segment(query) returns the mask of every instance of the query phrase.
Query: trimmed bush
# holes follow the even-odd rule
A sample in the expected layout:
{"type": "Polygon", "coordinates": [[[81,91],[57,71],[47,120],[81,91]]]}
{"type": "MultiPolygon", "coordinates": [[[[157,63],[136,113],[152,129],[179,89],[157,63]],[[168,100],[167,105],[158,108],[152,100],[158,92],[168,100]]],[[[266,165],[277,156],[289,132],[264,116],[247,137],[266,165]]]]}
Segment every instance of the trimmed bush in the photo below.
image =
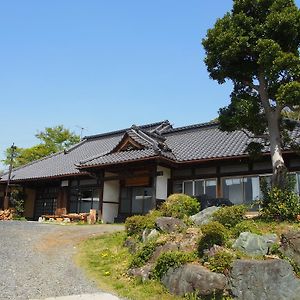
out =
{"type": "Polygon", "coordinates": [[[141,237],[143,230],[147,228],[149,229],[153,229],[156,227],[155,223],[156,219],[162,215],[161,212],[157,211],[158,210],[153,210],[148,213],[148,214],[144,216],[140,215],[136,215],[131,217],[128,217],[125,222],[125,230],[127,234],[127,236],[137,236],[141,237]]]}
{"type": "Polygon", "coordinates": [[[215,272],[222,273],[231,269],[232,262],[234,261],[235,257],[232,253],[225,251],[219,251],[213,256],[208,258],[208,267],[211,271],[215,272]]]}
{"type": "Polygon", "coordinates": [[[255,234],[259,234],[260,235],[261,233],[256,223],[252,220],[244,220],[236,225],[235,227],[231,229],[231,231],[234,237],[239,237],[240,233],[245,232],[250,232],[255,234]]]}
{"type": "Polygon", "coordinates": [[[194,254],[177,251],[171,251],[163,253],[158,257],[158,258],[155,265],[153,269],[153,276],[157,279],[161,279],[167,272],[170,268],[177,268],[189,262],[191,262],[195,260],[195,256],[193,255],[194,254]]]}
{"type": "Polygon", "coordinates": [[[220,223],[228,228],[234,227],[237,224],[243,221],[245,213],[246,213],[247,207],[243,205],[235,205],[233,206],[223,207],[216,211],[213,215],[213,220],[218,222],[220,223]]]}
{"type": "Polygon", "coordinates": [[[224,245],[229,233],[225,226],[218,222],[215,221],[201,226],[201,230],[203,234],[198,243],[198,254],[201,258],[203,256],[204,250],[209,249],[215,244],[220,246],[224,245]]]}
{"type": "Polygon", "coordinates": [[[165,202],[161,206],[160,210],[164,216],[168,217],[181,218],[181,219],[185,217],[186,216],[190,216],[196,214],[200,209],[200,205],[197,199],[196,199],[184,194],[174,194],[169,196],[165,202]]]}
{"type": "Polygon", "coordinates": [[[294,192],[287,189],[283,190],[275,187],[265,192],[264,194],[264,198],[262,202],[262,216],[266,218],[266,219],[270,219],[280,221],[289,220],[287,221],[292,221],[296,220],[297,216],[300,212],[299,196],[294,192]]]}
{"type": "Polygon", "coordinates": [[[135,267],[140,267],[146,264],[153,254],[155,250],[160,244],[153,242],[149,242],[143,246],[141,250],[140,250],[134,255],[130,264],[130,268],[135,267]]]}

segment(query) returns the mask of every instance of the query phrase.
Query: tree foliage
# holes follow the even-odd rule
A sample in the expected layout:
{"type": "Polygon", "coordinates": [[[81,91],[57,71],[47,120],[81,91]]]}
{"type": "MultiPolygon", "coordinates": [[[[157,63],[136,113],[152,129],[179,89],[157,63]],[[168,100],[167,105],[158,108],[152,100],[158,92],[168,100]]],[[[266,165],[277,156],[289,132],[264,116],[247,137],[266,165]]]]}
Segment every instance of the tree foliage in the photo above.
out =
{"type": "MultiPolygon", "coordinates": [[[[214,27],[208,31],[203,43],[206,53],[205,61],[210,77],[221,84],[228,80],[232,81],[234,87],[231,96],[231,103],[219,111],[220,128],[227,131],[242,129],[250,133],[252,137],[258,137],[270,146],[273,168],[273,181],[274,185],[280,185],[281,173],[285,168],[282,152],[283,147],[289,140],[287,132],[295,127],[295,122],[287,122],[282,116],[283,110],[293,112],[299,109],[300,99],[300,60],[299,56],[300,34],[300,11],[293,0],[233,0],[233,9],[222,18],[217,20],[214,27]]],[[[253,149],[260,149],[263,147],[251,144],[253,149]]],[[[257,143],[257,139],[252,141],[257,143]]]]}
{"type": "MultiPolygon", "coordinates": [[[[34,136],[39,139],[40,143],[31,147],[27,148],[22,148],[18,147],[14,150],[13,159],[13,167],[18,167],[39,159],[49,155],[66,149],[80,141],[80,137],[74,133],[67,129],[62,125],[60,125],[53,127],[46,127],[44,131],[40,131],[34,136]]],[[[4,164],[9,165],[12,152],[11,146],[6,151],[5,156],[7,157],[3,161],[4,164]]]]}

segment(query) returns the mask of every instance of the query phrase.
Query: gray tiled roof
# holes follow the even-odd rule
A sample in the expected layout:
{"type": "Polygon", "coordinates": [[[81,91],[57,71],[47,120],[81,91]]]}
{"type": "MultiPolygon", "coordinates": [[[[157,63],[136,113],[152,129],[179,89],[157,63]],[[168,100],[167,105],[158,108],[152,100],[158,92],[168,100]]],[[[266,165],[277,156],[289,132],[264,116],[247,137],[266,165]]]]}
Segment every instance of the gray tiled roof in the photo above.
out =
{"type": "Polygon", "coordinates": [[[171,131],[165,135],[166,139],[166,143],[172,151],[175,156],[177,161],[185,161],[216,158],[237,156],[245,154],[246,149],[249,142],[249,137],[241,131],[237,131],[230,133],[219,130],[217,125],[213,125],[203,126],[199,125],[198,127],[194,126],[184,128],[171,131]]]}
{"type": "MultiPolygon", "coordinates": [[[[68,176],[74,174],[79,174],[80,172],[77,167],[80,161],[82,161],[92,157],[97,157],[102,153],[108,153],[119,143],[127,129],[107,133],[93,136],[85,137],[82,142],[69,149],[66,153],[62,152],[57,153],[26,165],[15,169],[12,174],[12,180],[19,180],[38,179],[61,176],[68,176]]],[[[145,125],[139,127],[145,130],[153,130],[163,122],[154,123],[145,125]]],[[[2,176],[1,182],[7,180],[7,174],[2,176]]]]}
{"type": "MultiPolygon", "coordinates": [[[[144,126],[97,135],[84,138],[82,142],[70,149],[65,153],[61,152],[32,163],[14,170],[12,180],[24,180],[54,177],[58,176],[77,175],[80,173],[79,168],[121,163],[158,157],[165,158],[172,160],[177,163],[181,163],[189,161],[224,158],[246,155],[246,150],[249,142],[253,141],[244,131],[223,132],[218,129],[218,124],[212,123],[200,124],[177,128],[172,128],[167,121],[164,125],[159,127],[159,131],[154,129],[163,123],[155,123],[144,126]],[[116,152],[114,150],[124,137],[126,133],[143,147],[144,149],[116,152]]],[[[300,125],[290,134],[293,139],[299,139],[300,133],[300,125]]],[[[7,179],[7,175],[3,175],[2,181],[7,179]]],[[[265,151],[269,151],[266,147],[265,151]]]]}
{"type": "Polygon", "coordinates": [[[85,163],[81,164],[81,166],[88,166],[105,165],[109,164],[110,165],[116,163],[120,163],[149,158],[153,157],[158,156],[157,152],[154,149],[148,148],[144,149],[138,150],[125,151],[117,152],[109,154],[104,155],[93,159],[85,163]]]}

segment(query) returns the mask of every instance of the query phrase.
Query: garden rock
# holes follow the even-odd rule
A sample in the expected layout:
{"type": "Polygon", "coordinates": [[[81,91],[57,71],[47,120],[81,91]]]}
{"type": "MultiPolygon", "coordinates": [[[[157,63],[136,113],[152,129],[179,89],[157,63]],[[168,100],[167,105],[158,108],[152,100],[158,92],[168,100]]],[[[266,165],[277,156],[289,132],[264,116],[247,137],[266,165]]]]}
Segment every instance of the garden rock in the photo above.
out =
{"type": "Polygon", "coordinates": [[[266,255],[268,252],[270,247],[275,243],[277,239],[277,235],[275,234],[270,234],[261,236],[259,235],[248,232],[242,232],[239,237],[235,242],[232,247],[253,256],[266,255]]]}
{"type": "Polygon", "coordinates": [[[289,231],[289,232],[282,234],[281,241],[281,245],[280,250],[283,254],[291,259],[300,267],[300,231],[289,231]]]}
{"type": "Polygon", "coordinates": [[[207,208],[192,216],[190,216],[190,219],[197,225],[203,225],[209,223],[209,222],[212,221],[213,216],[212,218],[213,213],[220,209],[220,207],[212,206],[207,208]]]}
{"type": "Polygon", "coordinates": [[[179,249],[180,244],[179,244],[175,242],[167,242],[166,244],[159,246],[158,246],[154,252],[151,257],[150,262],[152,262],[156,261],[157,258],[163,253],[171,251],[178,251],[179,249]]]}
{"type": "Polygon", "coordinates": [[[200,228],[188,228],[183,236],[179,242],[179,249],[180,251],[189,252],[196,251],[197,249],[199,239],[201,236],[202,235],[201,230],[200,228]]]}
{"type": "Polygon", "coordinates": [[[144,266],[139,268],[132,268],[128,270],[128,275],[141,278],[143,282],[144,282],[150,279],[151,271],[153,266],[150,264],[148,264],[144,266]]]}
{"type": "Polygon", "coordinates": [[[198,290],[201,296],[209,295],[215,292],[222,292],[226,288],[227,278],[222,274],[212,272],[202,266],[198,264],[187,264],[176,269],[170,269],[163,277],[161,281],[167,288],[171,293],[181,296],[185,295],[187,293],[192,293],[198,290]]]}
{"type": "Polygon", "coordinates": [[[229,254],[229,251],[225,248],[221,246],[218,245],[214,245],[209,249],[204,250],[204,255],[208,257],[212,257],[216,255],[217,253],[222,252],[228,252],[229,254]]]}
{"type": "Polygon", "coordinates": [[[243,300],[255,300],[259,299],[270,300],[300,300],[300,280],[294,276],[292,267],[287,261],[276,259],[274,260],[237,260],[233,263],[233,267],[231,272],[230,281],[231,290],[234,297],[234,299],[243,300]]]}
{"type": "Polygon", "coordinates": [[[180,230],[186,228],[186,226],[184,222],[180,219],[171,217],[160,217],[156,219],[156,224],[161,231],[169,233],[175,232],[180,230]]]}
{"type": "Polygon", "coordinates": [[[159,234],[159,233],[156,229],[152,229],[152,230],[146,228],[143,232],[142,237],[142,239],[144,243],[148,241],[156,238],[159,234]]]}
{"type": "Polygon", "coordinates": [[[138,244],[134,239],[129,237],[129,238],[126,239],[124,243],[124,246],[128,248],[129,253],[133,254],[137,252],[138,248],[138,244]]]}

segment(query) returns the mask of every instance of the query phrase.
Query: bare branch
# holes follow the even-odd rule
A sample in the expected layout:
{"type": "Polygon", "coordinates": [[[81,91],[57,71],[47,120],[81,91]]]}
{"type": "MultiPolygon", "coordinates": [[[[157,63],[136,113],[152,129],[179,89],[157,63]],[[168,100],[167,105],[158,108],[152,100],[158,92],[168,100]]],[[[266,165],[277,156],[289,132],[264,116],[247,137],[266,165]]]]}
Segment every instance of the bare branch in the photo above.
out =
{"type": "Polygon", "coordinates": [[[258,135],[250,134],[247,130],[243,129],[241,129],[242,132],[247,135],[248,138],[255,139],[261,139],[265,140],[269,138],[270,137],[266,134],[262,135],[258,135]]]}

